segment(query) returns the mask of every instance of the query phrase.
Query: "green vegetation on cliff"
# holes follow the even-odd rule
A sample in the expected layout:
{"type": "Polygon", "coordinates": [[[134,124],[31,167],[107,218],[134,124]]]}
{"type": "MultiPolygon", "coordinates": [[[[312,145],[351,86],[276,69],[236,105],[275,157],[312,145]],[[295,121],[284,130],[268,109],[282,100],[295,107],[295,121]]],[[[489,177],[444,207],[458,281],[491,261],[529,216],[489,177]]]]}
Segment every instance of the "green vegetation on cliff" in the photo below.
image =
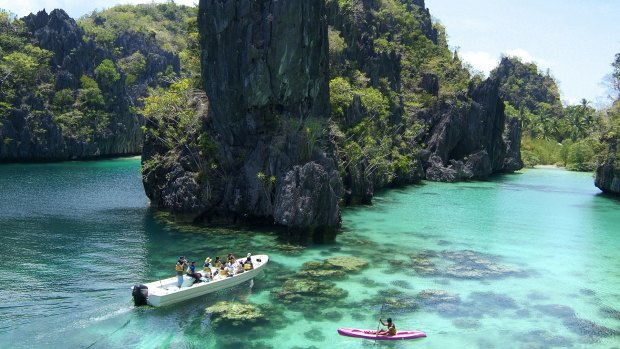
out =
{"type": "Polygon", "coordinates": [[[196,26],[196,8],[167,3],[166,4],[124,5],[91,14],[76,22],[61,10],[55,10],[48,14],[44,11],[19,19],[0,9],[0,135],[4,141],[0,146],[0,161],[60,160],[122,154],[134,154],[141,151],[142,137],[140,130],[141,118],[137,112],[148,89],[167,85],[179,76],[183,65],[184,75],[198,84],[200,72],[198,60],[198,36],[196,26]]]}
{"type": "MultiPolygon", "coordinates": [[[[200,74],[199,52],[199,35],[197,31],[197,8],[168,2],[159,4],[118,5],[102,11],[95,11],[89,15],[80,19],[78,23],[84,30],[86,35],[91,38],[99,45],[118,53],[128,49],[122,45],[132,44],[125,39],[119,40],[125,36],[138,35],[144,37],[165,51],[178,55],[181,59],[182,69],[185,75],[198,79],[200,74]]],[[[128,85],[137,77],[146,72],[146,63],[144,55],[149,53],[137,51],[132,54],[121,59],[119,63],[123,71],[127,74],[128,85]]],[[[166,67],[166,71],[162,75],[172,78],[172,67],[166,67]]]]}
{"type": "Polygon", "coordinates": [[[584,171],[592,171],[601,160],[599,156],[602,146],[599,140],[602,127],[602,116],[591,106],[589,101],[583,99],[579,104],[563,106],[560,99],[559,90],[556,82],[549,72],[544,73],[539,70],[536,64],[523,62],[517,57],[503,57],[499,66],[491,74],[501,80],[501,95],[506,105],[506,114],[510,117],[516,117],[521,121],[523,129],[522,146],[522,157],[526,166],[532,166],[540,164],[557,164],[566,167],[571,170],[584,171]]]}
{"type": "MultiPolygon", "coordinates": [[[[457,102],[465,98],[472,76],[455,53],[448,48],[445,31],[439,24],[433,24],[422,2],[391,0],[361,2],[348,0],[327,0],[329,12],[330,70],[331,74],[330,91],[332,113],[331,136],[336,141],[341,174],[350,181],[369,181],[377,188],[396,183],[408,183],[422,178],[418,154],[424,148],[429,126],[421,115],[440,100],[449,99],[457,102]]],[[[352,198],[351,202],[367,200],[352,198]]]]}

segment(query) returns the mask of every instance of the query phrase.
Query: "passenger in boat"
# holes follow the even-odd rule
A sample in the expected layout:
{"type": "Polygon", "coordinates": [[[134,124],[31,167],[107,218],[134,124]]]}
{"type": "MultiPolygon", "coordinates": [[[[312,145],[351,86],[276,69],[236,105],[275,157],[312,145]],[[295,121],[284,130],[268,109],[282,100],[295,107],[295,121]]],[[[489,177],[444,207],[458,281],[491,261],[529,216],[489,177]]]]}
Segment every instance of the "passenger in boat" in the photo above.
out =
{"type": "Polygon", "coordinates": [[[251,270],[253,269],[253,265],[251,257],[251,253],[248,253],[245,261],[243,266],[244,270],[251,270]]]}
{"type": "Polygon", "coordinates": [[[239,274],[244,272],[244,265],[242,260],[238,260],[235,264],[235,274],[239,274]]]}
{"type": "Polygon", "coordinates": [[[212,273],[210,268],[208,267],[206,267],[203,272],[202,274],[204,278],[208,279],[206,280],[208,281],[212,280],[212,273]]]}
{"type": "Polygon", "coordinates": [[[214,263],[214,267],[218,269],[220,268],[221,264],[220,257],[218,256],[217,255],[214,263]]]}
{"type": "Polygon", "coordinates": [[[205,260],[205,262],[203,268],[204,271],[209,271],[210,273],[210,268],[212,267],[211,262],[212,261],[210,257],[207,257],[205,260]]]}
{"type": "Polygon", "coordinates": [[[187,275],[193,277],[197,283],[198,282],[199,282],[202,276],[200,273],[196,273],[195,266],[196,261],[192,261],[190,266],[188,267],[187,271],[187,275]]]}
{"type": "Polygon", "coordinates": [[[233,259],[229,259],[226,265],[226,268],[225,268],[228,275],[228,277],[230,277],[234,276],[235,270],[234,261],[233,259]]]}
{"type": "Polygon", "coordinates": [[[224,278],[227,277],[228,273],[227,270],[226,270],[224,265],[223,264],[220,266],[219,273],[220,278],[224,278]]]}
{"type": "Polygon", "coordinates": [[[376,334],[379,335],[392,336],[396,335],[397,331],[395,326],[391,318],[387,318],[387,323],[384,323],[381,318],[379,320],[382,325],[387,327],[387,329],[383,329],[379,330],[376,334]]]}
{"type": "Polygon", "coordinates": [[[231,253],[229,253],[227,257],[227,262],[231,262],[234,263],[236,259],[234,255],[231,253]]]}
{"type": "Polygon", "coordinates": [[[184,273],[183,272],[187,263],[187,260],[182,256],[180,256],[176,264],[175,271],[176,269],[177,280],[177,284],[179,288],[180,288],[183,282],[183,277],[184,273]]]}

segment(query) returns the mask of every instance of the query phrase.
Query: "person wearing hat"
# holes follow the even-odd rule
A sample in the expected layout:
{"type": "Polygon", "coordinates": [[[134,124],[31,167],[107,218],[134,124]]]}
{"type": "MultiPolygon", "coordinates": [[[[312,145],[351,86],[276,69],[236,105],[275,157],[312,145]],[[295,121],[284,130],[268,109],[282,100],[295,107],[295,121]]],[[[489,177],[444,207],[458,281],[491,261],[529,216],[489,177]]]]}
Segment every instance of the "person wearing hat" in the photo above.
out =
{"type": "Polygon", "coordinates": [[[212,273],[211,269],[212,265],[211,263],[212,259],[210,257],[206,257],[204,265],[203,270],[204,271],[203,276],[209,280],[211,279],[212,273]]]}
{"type": "Polygon", "coordinates": [[[205,260],[204,265],[204,271],[210,271],[211,266],[212,268],[212,263],[211,265],[212,259],[209,257],[208,256],[205,260]]]}
{"type": "Polygon", "coordinates": [[[183,272],[185,268],[184,268],[187,263],[187,260],[182,256],[180,256],[176,264],[175,271],[176,271],[177,279],[177,284],[179,288],[182,286],[183,280],[183,272]]]}

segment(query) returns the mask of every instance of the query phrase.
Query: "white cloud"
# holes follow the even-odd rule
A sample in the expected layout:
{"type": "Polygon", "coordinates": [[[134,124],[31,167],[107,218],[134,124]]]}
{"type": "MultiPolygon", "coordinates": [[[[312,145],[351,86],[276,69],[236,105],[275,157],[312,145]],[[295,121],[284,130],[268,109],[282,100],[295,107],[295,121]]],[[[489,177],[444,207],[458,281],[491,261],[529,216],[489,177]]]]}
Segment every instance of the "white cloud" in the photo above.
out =
{"type": "Polygon", "coordinates": [[[487,75],[497,66],[499,62],[499,58],[493,56],[489,53],[484,51],[469,51],[465,52],[460,52],[459,55],[462,60],[471,65],[474,69],[483,73],[487,75]]]}
{"type": "Polygon", "coordinates": [[[504,53],[506,56],[517,57],[521,59],[525,63],[535,63],[541,70],[543,67],[547,68],[551,65],[550,62],[542,58],[536,57],[531,54],[524,49],[518,48],[517,49],[513,49],[505,51],[504,53]]]}

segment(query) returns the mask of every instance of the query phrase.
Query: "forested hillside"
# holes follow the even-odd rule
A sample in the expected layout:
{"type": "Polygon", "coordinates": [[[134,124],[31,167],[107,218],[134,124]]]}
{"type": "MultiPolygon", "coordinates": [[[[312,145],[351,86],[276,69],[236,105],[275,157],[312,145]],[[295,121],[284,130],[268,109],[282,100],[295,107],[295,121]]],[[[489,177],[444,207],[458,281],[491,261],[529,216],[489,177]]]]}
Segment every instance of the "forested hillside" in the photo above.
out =
{"type": "Polygon", "coordinates": [[[195,8],[166,4],[156,5],[120,6],[101,12],[94,12],[77,23],[62,10],[55,10],[48,14],[44,11],[18,19],[4,11],[0,12],[0,124],[0,161],[47,161],[90,158],[104,156],[138,154],[142,148],[141,116],[137,111],[142,105],[141,98],[146,97],[148,87],[166,86],[181,73],[181,63],[187,66],[187,74],[197,76],[195,62],[193,69],[189,51],[196,48],[190,45],[192,35],[186,28],[195,28],[195,8]]]}
{"type": "Polygon", "coordinates": [[[542,73],[535,63],[524,63],[514,57],[504,57],[498,67],[490,75],[501,81],[501,96],[505,101],[507,115],[519,119],[523,126],[522,149],[522,157],[527,166],[542,164],[558,164],[572,170],[592,171],[601,160],[597,155],[603,150],[599,141],[603,122],[602,115],[595,110],[587,100],[583,99],[579,104],[563,106],[556,81],[548,72],[542,73]]]}

